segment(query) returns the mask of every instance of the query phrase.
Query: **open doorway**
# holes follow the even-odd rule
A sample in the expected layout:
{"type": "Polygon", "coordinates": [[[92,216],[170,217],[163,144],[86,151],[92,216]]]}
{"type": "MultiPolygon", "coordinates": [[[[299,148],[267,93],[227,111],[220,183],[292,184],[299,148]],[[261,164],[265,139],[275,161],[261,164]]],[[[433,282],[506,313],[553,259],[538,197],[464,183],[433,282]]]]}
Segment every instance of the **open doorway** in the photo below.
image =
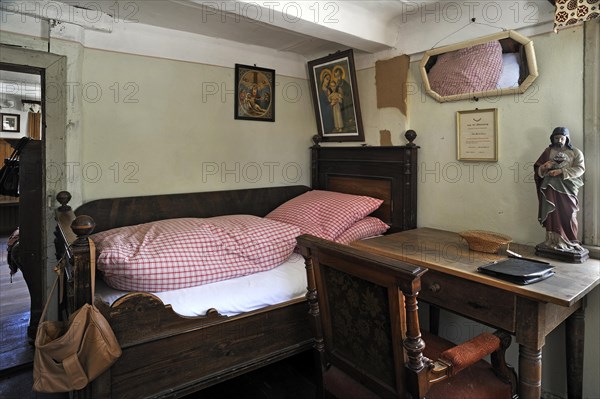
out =
{"type": "MultiPolygon", "coordinates": [[[[54,280],[52,270],[56,262],[53,239],[56,225],[54,221],[54,207],[51,200],[56,192],[67,189],[65,176],[59,175],[50,180],[46,178],[46,171],[50,165],[65,165],[66,148],[65,139],[67,105],[66,92],[67,58],[55,54],[8,45],[0,44],[0,70],[7,70],[32,73],[41,75],[42,105],[42,136],[40,140],[30,142],[22,154],[22,160],[31,159],[33,164],[27,167],[23,166],[20,182],[24,185],[28,179],[39,178],[40,193],[28,196],[22,191],[19,200],[19,219],[22,210],[33,224],[31,228],[19,232],[22,237],[26,230],[30,231],[37,239],[25,241],[32,247],[21,249],[21,256],[27,260],[35,287],[28,287],[30,292],[31,312],[30,322],[27,329],[35,334],[37,323],[50,288],[54,280]],[[26,151],[39,151],[40,157],[26,156],[26,151]],[[31,198],[32,202],[25,204],[27,198],[31,198]],[[26,174],[26,169],[34,172],[26,174]]],[[[54,299],[49,307],[48,318],[56,318],[58,314],[56,302],[54,299]]]]}
{"type": "Polygon", "coordinates": [[[43,201],[45,189],[43,182],[43,152],[44,144],[43,123],[44,107],[43,69],[29,66],[6,64],[0,64],[0,158],[2,162],[11,156],[20,141],[25,137],[30,138],[18,158],[20,179],[19,193],[14,195],[0,195],[0,242],[2,257],[0,261],[0,345],[1,370],[6,371],[30,364],[33,359],[33,351],[32,342],[35,335],[35,326],[39,317],[38,310],[43,282],[39,270],[43,269],[43,235],[39,227],[43,225],[43,201]],[[8,246],[10,240],[11,244],[12,256],[8,257],[8,246]]]}

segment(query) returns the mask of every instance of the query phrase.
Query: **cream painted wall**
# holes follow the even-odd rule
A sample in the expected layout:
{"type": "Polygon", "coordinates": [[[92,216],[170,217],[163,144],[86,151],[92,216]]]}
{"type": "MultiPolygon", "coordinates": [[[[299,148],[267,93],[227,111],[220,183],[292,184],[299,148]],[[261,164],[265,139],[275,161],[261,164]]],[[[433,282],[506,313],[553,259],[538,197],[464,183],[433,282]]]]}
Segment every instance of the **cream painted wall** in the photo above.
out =
{"type": "Polygon", "coordinates": [[[581,149],[583,144],[583,87],[582,83],[583,29],[576,29],[533,37],[540,75],[527,92],[521,95],[483,98],[478,101],[460,101],[441,104],[422,93],[417,61],[411,64],[410,79],[417,92],[409,97],[411,120],[411,126],[418,134],[417,142],[420,146],[419,225],[453,230],[482,229],[502,232],[511,236],[518,242],[536,244],[544,239],[545,232],[537,222],[537,199],[532,173],[532,164],[548,144],[551,131],[555,126],[567,126],[571,132],[571,142],[581,149]],[[499,158],[497,163],[470,163],[457,161],[456,138],[456,111],[497,108],[499,116],[498,124],[499,158]]]}
{"type": "MultiPolygon", "coordinates": [[[[547,34],[534,37],[536,53],[540,75],[530,90],[523,95],[483,99],[478,102],[465,101],[441,104],[422,94],[421,90],[410,97],[411,127],[420,135],[416,142],[420,145],[419,226],[437,227],[454,231],[466,229],[484,229],[510,234],[517,242],[534,244],[543,241],[545,231],[537,223],[537,201],[535,187],[531,176],[532,164],[549,142],[549,134],[555,126],[567,126],[570,130],[572,143],[581,149],[583,145],[583,86],[582,81],[583,31],[580,27],[554,34],[547,34]],[[499,162],[490,164],[456,162],[456,110],[499,108],[499,162]]],[[[595,337],[600,326],[598,316],[600,312],[600,292],[597,288],[588,298],[586,332],[587,342],[584,370],[584,398],[600,398],[600,384],[596,376],[600,374],[600,346],[595,337]]],[[[566,398],[564,338],[564,326],[559,326],[547,339],[543,352],[543,391],[566,398]]],[[[486,327],[448,313],[443,314],[441,331],[454,339],[464,339],[486,327]]],[[[418,62],[411,65],[411,81],[419,88],[418,62]]],[[[509,352],[510,361],[516,368],[518,364],[518,348],[514,343],[509,352]]]]}
{"type": "Polygon", "coordinates": [[[315,130],[313,113],[306,80],[276,75],[276,118],[274,123],[239,120],[234,120],[234,68],[221,67],[106,51],[85,49],[83,65],[83,86],[88,88],[83,104],[84,136],[82,166],[77,172],[83,175],[83,198],[85,202],[98,198],[146,194],[204,191],[292,184],[310,184],[309,148],[315,130]]]}
{"type": "MultiPolygon", "coordinates": [[[[555,34],[549,33],[533,37],[540,76],[526,93],[519,95],[446,103],[441,104],[424,94],[418,67],[420,59],[412,63],[408,78],[409,116],[405,118],[398,110],[390,108],[376,109],[375,72],[373,67],[360,69],[357,74],[366,140],[370,145],[379,145],[379,129],[390,129],[394,145],[404,145],[403,133],[407,129],[415,129],[418,135],[415,143],[419,145],[418,225],[457,231],[468,229],[484,229],[510,234],[516,242],[534,244],[543,241],[545,231],[537,222],[537,197],[531,173],[533,163],[548,144],[551,131],[555,126],[567,126],[570,130],[572,143],[583,150],[583,28],[578,27],[555,34]],[[457,161],[456,136],[456,111],[476,109],[497,108],[499,112],[499,161],[495,163],[469,163],[457,161]]],[[[600,330],[600,289],[596,288],[588,297],[588,307],[586,313],[586,345],[584,371],[584,398],[600,398],[600,345],[595,338],[600,330]]],[[[565,339],[564,326],[559,326],[547,339],[543,351],[543,392],[566,398],[565,339]]],[[[490,329],[482,324],[442,311],[440,333],[455,342],[461,342],[490,329]]],[[[518,369],[518,346],[514,341],[508,353],[509,362],[518,369]]],[[[423,316],[427,315],[427,306],[423,305],[423,316]]]]}
{"type": "MultiPolygon", "coordinates": [[[[468,229],[483,229],[501,232],[512,236],[516,242],[536,244],[544,240],[545,230],[538,224],[536,190],[531,174],[533,163],[548,144],[551,131],[555,126],[566,126],[570,129],[572,144],[583,148],[583,85],[582,81],[583,29],[579,27],[555,33],[533,36],[540,75],[528,92],[521,95],[440,104],[422,93],[417,61],[411,64],[409,84],[414,93],[409,96],[410,127],[419,134],[415,142],[420,146],[419,161],[418,225],[457,231],[468,229]],[[499,113],[499,161],[495,163],[474,163],[458,162],[456,152],[456,111],[476,109],[497,108],[499,113]]],[[[600,328],[600,291],[597,287],[589,296],[586,317],[586,347],[584,371],[584,398],[600,398],[600,345],[595,337],[600,328]]],[[[543,352],[543,391],[566,398],[566,381],[564,343],[564,329],[561,325],[547,339],[543,352]]],[[[471,321],[442,311],[441,333],[456,341],[465,340],[488,328],[471,321]]],[[[509,360],[516,368],[518,364],[518,348],[514,342],[509,351],[509,360]]],[[[599,149],[585,149],[592,152],[599,149]]]]}

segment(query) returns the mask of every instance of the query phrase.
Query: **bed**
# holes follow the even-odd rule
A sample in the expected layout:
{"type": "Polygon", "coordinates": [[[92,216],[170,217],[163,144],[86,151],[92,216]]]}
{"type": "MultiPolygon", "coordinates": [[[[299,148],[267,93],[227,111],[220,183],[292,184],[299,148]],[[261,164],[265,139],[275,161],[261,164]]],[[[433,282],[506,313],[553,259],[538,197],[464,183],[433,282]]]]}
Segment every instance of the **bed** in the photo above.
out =
{"type": "MultiPolygon", "coordinates": [[[[206,313],[201,316],[181,316],[154,294],[136,291],[106,302],[96,298],[95,303],[110,323],[123,350],[121,358],[106,372],[81,391],[75,392],[75,397],[106,398],[180,397],[307,350],[312,347],[312,336],[308,319],[308,308],[304,294],[276,304],[231,315],[222,314],[211,305],[206,305],[206,313]]],[[[278,187],[92,200],[73,211],[68,205],[69,194],[63,192],[59,197],[57,247],[59,253],[66,247],[72,256],[66,304],[70,312],[91,301],[90,295],[88,235],[114,228],[165,219],[243,214],[264,216],[282,204],[312,190],[305,186],[278,187]]],[[[391,233],[416,227],[417,147],[323,147],[316,145],[311,148],[312,189],[371,196],[383,201],[374,215],[390,226],[391,233]]]]}

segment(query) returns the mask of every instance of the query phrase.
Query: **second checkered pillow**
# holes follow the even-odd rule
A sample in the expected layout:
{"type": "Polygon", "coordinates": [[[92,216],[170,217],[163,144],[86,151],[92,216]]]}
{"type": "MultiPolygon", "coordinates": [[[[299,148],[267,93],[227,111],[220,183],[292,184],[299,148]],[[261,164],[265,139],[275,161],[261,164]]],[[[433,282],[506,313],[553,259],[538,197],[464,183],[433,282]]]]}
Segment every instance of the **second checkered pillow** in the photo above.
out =
{"type": "Polygon", "coordinates": [[[325,239],[334,240],[356,222],[362,219],[377,209],[383,201],[375,198],[320,190],[313,190],[294,198],[283,204],[267,215],[266,218],[298,226],[303,234],[310,234],[325,239]]]}

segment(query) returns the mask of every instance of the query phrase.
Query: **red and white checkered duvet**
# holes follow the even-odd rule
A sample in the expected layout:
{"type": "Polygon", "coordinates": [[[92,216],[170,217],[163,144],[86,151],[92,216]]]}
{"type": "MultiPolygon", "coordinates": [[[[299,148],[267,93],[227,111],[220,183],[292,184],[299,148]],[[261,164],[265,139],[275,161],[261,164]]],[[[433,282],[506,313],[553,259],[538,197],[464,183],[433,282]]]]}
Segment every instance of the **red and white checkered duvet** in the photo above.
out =
{"type": "Polygon", "coordinates": [[[498,40],[439,55],[436,63],[428,73],[428,79],[432,90],[442,96],[446,96],[467,93],[472,93],[496,89],[503,69],[502,49],[498,40]]]}
{"type": "Polygon", "coordinates": [[[186,218],[166,220],[114,229],[93,235],[99,254],[97,266],[107,284],[120,290],[157,292],[189,287],[237,277],[274,268],[290,256],[294,249],[300,230],[297,226],[249,215],[231,215],[202,219],[186,218]]]}

